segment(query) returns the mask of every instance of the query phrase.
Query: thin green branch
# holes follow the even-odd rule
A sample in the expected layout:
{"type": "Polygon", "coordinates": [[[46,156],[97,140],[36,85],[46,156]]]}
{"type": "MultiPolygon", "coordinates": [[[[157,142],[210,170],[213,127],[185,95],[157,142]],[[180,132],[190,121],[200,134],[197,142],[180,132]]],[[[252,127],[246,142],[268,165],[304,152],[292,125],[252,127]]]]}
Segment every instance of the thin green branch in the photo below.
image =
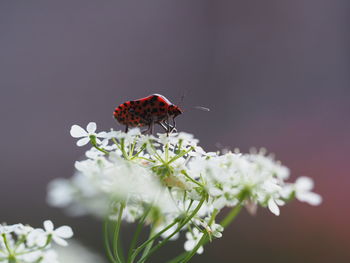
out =
{"type": "Polygon", "coordinates": [[[112,243],[113,247],[113,252],[118,262],[122,262],[122,259],[121,261],[119,253],[118,248],[118,241],[119,237],[120,229],[122,218],[123,211],[125,206],[124,204],[120,204],[120,208],[116,225],[114,232],[112,243]]]}
{"type": "Polygon", "coordinates": [[[159,243],[153,248],[152,248],[146,256],[141,258],[142,259],[138,262],[141,262],[148,259],[154,252],[163,246],[176,234],[195,216],[198,212],[204,202],[206,198],[206,196],[203,196],[200,202],[190,215],[186,218],[182,222],[173,233],[159,243]]]}
{"type": "MultiPolygon", "coordinates": [[[[233,222],[236,217],[241,210],[242,208],[242,203],[241,201],[238,205],[231,209],[231,211],[227,215],[220,223],[224,228],[228,227],[229,224],[233,222]]],[[[187,257],[188,257],[191,252],[184,252],[182,253],[169,261],[166,263],[183,263],[184,258],[187,257]]],[[[201,245],[204,246],[209,240],[209,238],[205,238],[207,239],[204,239],[201,245]]]]}
{"type": "Polygon", "coordinates": [[[128,259],[127,263],[130,263],[132,258],[131,259],[132,252],[133,252],[138,240],[140,234],[142,230],[143,224],[145,220],[152,208],[152,206],[150,206],[144,213],[141,219],[140,219],[135,231],[134,235],[129,248],[128,255],[128,259]]]}
{"type": "Polygon", "coordinates": [[[119,263],[114,259],[111,248],[109,243],[108,222],[109,220],[108,215],[107,215],[103,225],[103,228],[104,244],[107,255],[108,258],[111,263],[119,263]]]}
{"type": "Polygon", "coordinates": [[[166,227],[161,231],[159,232],[150,239],[145,242],[140,246],[136,249],[135,250],[131,256],[131,260],[129,262],[133,263],[135,259],[138,254],[151,242],[162,235],[165,232],[173,226],[178,223],[178,220],[174,220],[174,222],[173,222],[166,227]]]}

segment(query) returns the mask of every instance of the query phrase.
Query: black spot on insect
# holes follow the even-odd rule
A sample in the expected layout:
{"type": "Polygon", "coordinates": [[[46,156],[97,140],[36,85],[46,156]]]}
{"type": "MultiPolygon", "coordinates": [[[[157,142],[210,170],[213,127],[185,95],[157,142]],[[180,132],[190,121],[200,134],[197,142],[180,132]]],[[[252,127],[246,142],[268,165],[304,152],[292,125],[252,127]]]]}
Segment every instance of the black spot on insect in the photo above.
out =
{"type": "Polygon", "coordinates": [[[121,106],[117,106],[119,107],[117,108],[121,110],[123,108],[121,106]]]}
{"type": "Polygon", "coordinates": [[[126,107],[127,107],[127,103],[122,104],[126,107]]]}
{"type": "Polygon", "coordinates": [[[160,108],[160,111],[163,112],[165,111],[165,108],[160,108]]]}
{"type": "Polygon", "coordinates": [[[147,106],[149,102],[150,101],[146,100],[143,102],[143,106],[147,106]]]}
{"type": "Polygon", "coordinates": [[[159,104],[161,107],[165,106],[165,103],[164,102],[160,102],[159,104]]]}
{"type": "Polygon", "coordinates": [[[130,104],[133,105],[136,103],[134,101],[130,101],[130,104]]]}
{"type": "Polygon", "coordinates": [[[157,100],[159,98],[157,97],[159,96],[155,95],[151,98],[151,102],[153,102],[157,100]]]}
{"type": "Polygon", "coordinates": [[[159,111],[155,108],[153,108],[152,111],[152,113],[155,113],[159,111]]]}

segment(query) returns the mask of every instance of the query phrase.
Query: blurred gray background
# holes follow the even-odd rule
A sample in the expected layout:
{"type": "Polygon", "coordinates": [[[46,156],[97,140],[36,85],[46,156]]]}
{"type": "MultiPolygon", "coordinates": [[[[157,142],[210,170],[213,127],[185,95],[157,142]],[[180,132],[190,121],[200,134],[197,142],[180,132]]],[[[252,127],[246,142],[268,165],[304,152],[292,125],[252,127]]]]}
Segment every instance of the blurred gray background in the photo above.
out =
{"type": "MultiPolygon", "coordinates": [[[[0,0],[0,110],[1,114],[0,199],[0,222],[40,224],[47,217],[60,224],[69,224],[74,227],[77,238],[90,247],[103,252],[100,223],[90,218],[69,218],[62,211],[48,207],[45,200],[47,182],[58,177],[71,177],[74,161],[82,156],[84,149],[75,147],[75,140],[68,134],[72,124],[86,125],[90,121],[96,121],[100,129],[121,128],[112,118],[114,107],[127,100],[140,98],[153,93],[161,93],[186,111],[177,120],[179,130],[194,133],[206,150],[218,150],[218,145],[237,147],[246,152],[252,146],[265,147],[290,168],[294,176],[307,175],[315,179],[317,192],[325,197],[322,206],[315,208],[296,202],[283,208],[280,218],[261,210],[255,218],[243,212],[222,238],[208,246],[204,255],[194,258],[192,262],[291,262],[350,262],[349,244],[350,228],[349,193],[350,75],[350,2],[345,0],[241,1],[201,0],[98,1],[88,0],[32,1],[0,0]],[[191,108],[198,105],[210,108],[210,112],[195,111],[191,108]]],[[[151,262],[162,262],[182,250],[182,243],[171,243],[163,252],[154,256],[151,262]]],[[[130,226],[124,225],[124,238],[128,239],[130,226]]]]}

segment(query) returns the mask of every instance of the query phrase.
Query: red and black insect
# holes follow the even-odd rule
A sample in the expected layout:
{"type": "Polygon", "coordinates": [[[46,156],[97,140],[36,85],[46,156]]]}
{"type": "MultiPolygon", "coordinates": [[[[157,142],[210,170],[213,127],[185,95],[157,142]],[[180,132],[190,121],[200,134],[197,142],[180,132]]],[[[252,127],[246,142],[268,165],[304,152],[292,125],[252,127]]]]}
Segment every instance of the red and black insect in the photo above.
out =
{"type": "Polygon", "coordinates": [[[154,124],[158,124],[168,133],[174,131],[176,126],[175,119],[178,115],[182,114],[182,110],[177,106],[173,104],[167,99],[163,96],[158,94],[154,94],[147,97],[136,100],[128,101],[118,106],[115,110],[113,115],[118,122],[126,126],[126,130],[127,132],[129,127],[141,127],[145,126],[149,127],[143,132],[148,132],[153,133],[153,128],[154,124]],[[169,118],[173,122],[172,126],[169,122],[169,118]]]}

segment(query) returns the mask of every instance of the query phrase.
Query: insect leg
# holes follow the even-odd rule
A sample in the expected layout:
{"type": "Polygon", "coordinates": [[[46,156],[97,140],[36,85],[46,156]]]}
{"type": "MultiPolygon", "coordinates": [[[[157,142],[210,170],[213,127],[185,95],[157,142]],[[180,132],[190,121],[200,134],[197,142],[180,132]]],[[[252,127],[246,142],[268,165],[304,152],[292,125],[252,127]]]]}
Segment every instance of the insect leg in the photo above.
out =
{"type": "Polygon", "coordinates": [[[169,133],[173,131],[177,132],[175,131],[177,131],[175,127],[168,123],[164,120],[163,122],[158,122],[162,127],[165,131],[165,132],[169,133]]]}
{"type": "Polygon", "coordinates": [[[172,118],[173,124],[173,125],[172,127],[169,123],[170,128],[171,126],[171,131],[170,132],[176,131],[174,132],[178,131],[176,129],[176,124],[175,117],[172,118]]]}
{"type": "Polygon", "coordinates": [[[125,133],[129,132],[128,131],[128,125],[126,123],[125,129],[125,133]]]}
{"type": "Polygon", "coordinates": [[[150,130],[150,124],[148,124],[147,129],[143,130],[142,133],[143,134],[147,134],[150,130]]]}
{"type": "Polygon", "coordinates": [[[169,128],[168,129],[168,124],[163,122],[157,122],[165,131],[166,132],[167,132],[169,128]]]}
{"type": "Polygon", "coordinates": [[[151,136],[152,135],[153,135],[154,121],[152,120],[149,126],[151,128],[149,128],[151,136]]]}
{"type": "Polygon", "coordinates": [[[146,133],[153,134],[154,121],[153,120],[149,122],[147,127],[148,128],[143,131],[142,130],[142,134],[148,134],[146,133]]]}

